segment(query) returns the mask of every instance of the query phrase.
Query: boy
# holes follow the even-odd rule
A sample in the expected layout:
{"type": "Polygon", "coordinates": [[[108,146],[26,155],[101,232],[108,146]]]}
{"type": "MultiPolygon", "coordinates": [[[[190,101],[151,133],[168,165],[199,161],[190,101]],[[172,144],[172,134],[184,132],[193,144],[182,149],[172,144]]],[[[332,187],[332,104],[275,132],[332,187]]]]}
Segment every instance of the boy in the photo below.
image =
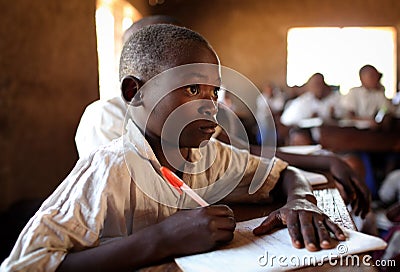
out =
{"type": "MultiPolygon", "coordinates": [[[[120,95],[106,101],[96,101],[88,106],[82,116],[76,132],[75,140],[78,152],[80,157],[84,157],[100,146],[109,143],[109,142],[122,136],[124,129],[123,121],[128,107],[120,95]]],[[[363,219],[370,209],[370,194],[364,182],[357,177],[352,169],[342,160],[334,154],[321,156],[322,155],[307,155],[293,154],[277,151],[278,157],[285,160],[294,166],[312,171],[321,171],[330,172],[334,178],[346,203],[351,205],[356,215],[360,215],[363,219]]],[[[163,15],[153,15],[142,19],[134,23],[124,34],[124,44],[132,34],[141,28],[148,25],[162,23],[167,24],[182,25],[175,18],[163,15]]],[[[232,137],[234,133],[230,132],[231,139],[227,140],[223,134],[216,133],[213,136],[224,142],[230,143],[236,147],[243,148],[240,144],[237,144],[232,137]]],[[[250,146],[251,154],[260,155],[260,147],[256,146],[250,146]]],[[[268,105],[265,103],[258,103],[263,104],[268,105]]]]}
{"type": "Polygon", "coordinates": [[[329,85],[326,84],[324,77],[321,73],[315,73],[310,77],[305,85],[305,92],[298,97],[292,100],[284,110],[280,119],[282,123],[287,126],[299,126],[302,120],[317,117],[321,118],[324,121],[328,121],[337,118],[340,111],[339,107],[340,94],[332,91],[329,85]]]}
{"type": "Polygon", "coordinates": [[[235,227],[235,219],[230,207],[223,205],[212,205],[201,208],[182,210],[173,205],[174,193],[158,173],[158,165],[167,166],[183,179],[190,186],[196,188],[212,187],[224,173],[228,165],[233,165],[228,174],[234,177],[239,177],[238,186],[221,201],[225,203],[251,201],[264,202],[271,200],[269,195],[288,199],[286,205],[270,214],[267,220],[254,230],[255,235],[264,234],[276,227],[287,225],[294,247],[305,247],[312,251],[333,246],[329,232],[333,232],[338,240],[345,240],[344,233],[318,209],[310,187],[305,179],[283,161],[277,160],[261,187],[254,195],[248,195],[248,188],[261,159],[213,140],[209,141],[215,129],[216,102],[218,90],[217,83],[221,80],[219,72],[219,59],[209,44],[198,34],[185,28],[171,25],[160,24],[146,27],[135,33],[124,47],[121,57],[120,72],[122,96],[131,104],[134,115],[128,125],[126,135],[100,148],[89,156],[80,160],[70,174],[53,194],[49,197],[23,230],[10,256],[2,265],[3,270],[88,271],[97,270],[115,271],[139,269],[176,256],[192,254],[207,251],[232,240],[235,227]],[[165,85],[167,81],[156,81],[153,77],[169,69],[194,63],[204,63],[216,68],[206,71],[199,70],[195,76],[210,84],[191,84],[169,90],[165,85]],[[174,115],[176,111],[192,120],[180,129],[178,146],[174,146],[174,138],[164,134],[170,115],[174,115]],[[208,141],[205,149],[216,156],[209,168],[201,173],[190,174],[185,170],[198,167],[197,161],[210,157],[208,152],[200,153],[198,147],[208,141]],[[171,154],[186,159],[184,166],[170,160],[171,154]]]}
{"type": "Polygon", "coordinates": [[[343,97],[342,101],[342,105],[346,112],[349,118],[370,121],[372,126],[376,125],[374,118],[380,109],[385,109],[389,114],[392,108],[390,101],[385,96],[385,89],[380,82],[382,75],[373,65],[364,65],[359,71],[359,77],[361,82],[361,86],[350,89],[348,94],[343,97]]]}

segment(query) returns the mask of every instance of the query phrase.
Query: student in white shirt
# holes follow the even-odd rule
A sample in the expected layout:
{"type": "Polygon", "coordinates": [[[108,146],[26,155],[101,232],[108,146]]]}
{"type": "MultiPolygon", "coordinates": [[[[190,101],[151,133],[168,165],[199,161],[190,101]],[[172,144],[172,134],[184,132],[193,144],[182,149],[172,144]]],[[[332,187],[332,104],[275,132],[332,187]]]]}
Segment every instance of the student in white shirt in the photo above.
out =
{"type": "Polygon", "coordinates": [[[362,86],[351,88],[348,94],[344,96],[341,102],[348,118],[371,121],[372,125],[375,121],[374,119],[379,110],[385,110],[385,113],[390,113],[392,106],[390,102],[385,96],[385,90],[380,81],[382,75],[373,65],[365,65],[359,70],[359,75],[362,86]]]}
{"type": "MultiPolygon", "coordinates": [[[[127,110],[127,106],[121,96],[105,101],[97,101],[88,106],[81,118],[76,134],[75,139],[76,144],[80,157],[85,157],[100,146],[109,142],[123,135],[124,131],[124,121],[127,110]]],[[[370,209],[370,194],[365,184],[354,172],[344,161],[334,154],[327,156],[289,154],[282,152],[278,152],[277,156],[286,160],[294,166],[312,171],[313,170],[327,171],[331,173],[342,189],[341,192],[342,197],[346,200],[346,204],[351,204],[356,214],[364,217],[370,209]]],[[[239,138],[235,141],[232,137],[234,128],[230,132],[231,139],[227,139],[223,133],[213,135],[224,142],[230,143],[239,148],[243,148],[244,146],[239,138]]],[[[254,146],[250,146],[250,151],[254,154],[259,154],[259,148],[254,146]]]]}
{"type": "MultiPolygon", "coordinates": [[[[125,102],[120,95],[105,101],[101,100],[95,101],[86,108],[82,116],[76,132],[75,139],[76,146],[80,157],[88,155],[102,145],[106,144],[122,135],[125,131],[123,121],[127,111],[127,107],[125,102]]],[[[311,170],[327,171],[331,173],[342,189],[341,194],[348,204],[351,204],[356,214],[360,214],[363,218],[370,209],[370,194],[367,188],[343,160],[333,154],[329,156],[316,156],[289,154],[282,152],[278,152],[278,156],[283,158],[294,166],[311,170]]],[[[130,36],[141,28],[153,24],[164,23],[176,25],[182,25],[176,18],[163,15],[154,15],[143,18],[135,23],[124,33],[123,39],[125,43],[130,36]]],[[[227,142],[222,132],[221,134],[215,133],[214,136],[239,148],[242,148],[241,139],[233,139],[235,127],[232,123],[229,132],[232,138],[227,142]]],[[[260,115],[262,109],[267,110],[264,99],[258,99],[258,112],[260,115]]],[[[277,101],[274,105],[280,108],[283,101],[282,92],[276,95],[277,101]]],[[[254,146],[249,151],[255,150],[254,154],[259,154],[259,148],[254,146]]],[[[266,120],[263,116],[259,120],[266,120]]]]}
{"type": "Polygon", "coordinates": [[[306,92],[294,99],[287,102],[287,105],[284,110],[281,117],[281,123],[287,126],[298,126],[302,120],[317,117],[321,118],[322,121],[330,120],[339,116],[340,112],[340,108],[338,108],[340,104],[340,94],[332,91],[329,86],[325,83],[323,74],[317,73],[312,75],[305,85],[306,92]]]}

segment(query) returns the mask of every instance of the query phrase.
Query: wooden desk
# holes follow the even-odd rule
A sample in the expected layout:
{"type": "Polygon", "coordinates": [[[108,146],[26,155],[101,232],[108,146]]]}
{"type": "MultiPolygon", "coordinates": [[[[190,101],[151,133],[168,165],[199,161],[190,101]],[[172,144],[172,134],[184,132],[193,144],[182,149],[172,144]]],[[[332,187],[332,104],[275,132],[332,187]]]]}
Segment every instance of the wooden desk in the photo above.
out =
{"type": "Polygon", "coordinates": [[[400,152],[400,130],[394,130],[388,131],[364,129],[358,129],[354,127],[340,127],[332,125],[324,125],[320,127],[320,143],[324,149],[327,149],[335,152],[354,151],[379,152],[400,152]]]}

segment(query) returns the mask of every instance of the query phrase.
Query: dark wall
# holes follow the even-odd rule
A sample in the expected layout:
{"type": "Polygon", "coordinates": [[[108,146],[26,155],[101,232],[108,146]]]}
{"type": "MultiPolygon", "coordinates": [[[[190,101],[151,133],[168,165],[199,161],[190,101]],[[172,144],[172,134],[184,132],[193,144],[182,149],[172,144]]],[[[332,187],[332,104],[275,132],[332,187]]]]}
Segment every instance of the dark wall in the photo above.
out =
{"type": "Polygon", "coordinates": [[[0,0],[0,204],[0,210],[4,209],[12,203],[23,198],[43,197],[50,193],[69,172],[78,158],[74,142],[74,135],[77,124],[86,104],[98,98],[98,81],[95,27],[95,0],[70,0],[66,1],[40,0],[31,1],[23,0],[0,0]]]}

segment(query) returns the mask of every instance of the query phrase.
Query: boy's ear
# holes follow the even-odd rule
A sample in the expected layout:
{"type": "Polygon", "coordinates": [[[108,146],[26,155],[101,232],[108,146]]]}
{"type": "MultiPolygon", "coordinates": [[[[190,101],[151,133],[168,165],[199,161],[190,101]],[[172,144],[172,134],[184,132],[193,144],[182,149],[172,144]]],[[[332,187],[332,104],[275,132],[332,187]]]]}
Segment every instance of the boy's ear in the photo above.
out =
{"type": "Polygon", "coordinates": [[[140,84],[140,80],[133,76],[127,76],[122,79],[121,84],[121,93],[124,100],[128,103],[135,105],[140,105],[141,103],[141,95],[137,92],[139,92],[140,84]]]}

